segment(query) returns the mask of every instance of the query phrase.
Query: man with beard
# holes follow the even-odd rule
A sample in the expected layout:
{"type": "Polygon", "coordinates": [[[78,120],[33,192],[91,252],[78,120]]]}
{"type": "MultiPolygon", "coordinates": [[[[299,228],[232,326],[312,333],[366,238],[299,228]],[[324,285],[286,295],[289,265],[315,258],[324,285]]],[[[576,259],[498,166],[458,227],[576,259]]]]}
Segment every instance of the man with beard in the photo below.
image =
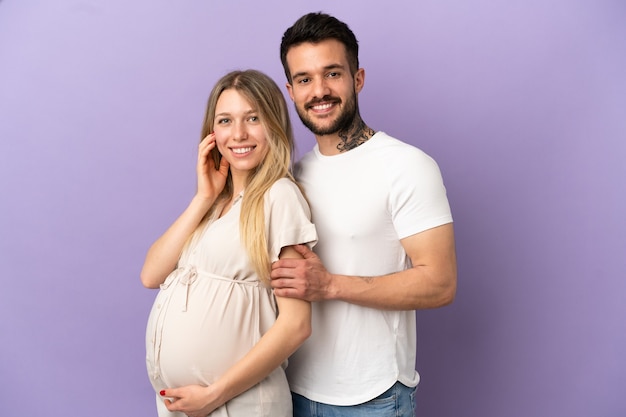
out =
{"type": "Polygon", "coordinates": [[[281,259],[272,266],[272,285],[277,295],[313,301],[312,335],[290,359],[287,371],[293,396],[295,416],[415,416],[414,394],[420,377],[415,369],[416,347],[416,329],[415,310],[440,307],[452,303],[456,290],[456,265],[452,218],[439,168],[431,158],[419,149],[371,128],[363,121],[359,113],[357,96],[364,86],[365,72],[359,67],[357,39],[346,24],[327,14],[311,13],[300,18],[283,35],[280,52],[289,94],[302,121],[315,134],[317,145],[296,165],[295,173],[309,200],[319,239],[314,253],[303,246],[297,247],[304,260],[281,259]]]}

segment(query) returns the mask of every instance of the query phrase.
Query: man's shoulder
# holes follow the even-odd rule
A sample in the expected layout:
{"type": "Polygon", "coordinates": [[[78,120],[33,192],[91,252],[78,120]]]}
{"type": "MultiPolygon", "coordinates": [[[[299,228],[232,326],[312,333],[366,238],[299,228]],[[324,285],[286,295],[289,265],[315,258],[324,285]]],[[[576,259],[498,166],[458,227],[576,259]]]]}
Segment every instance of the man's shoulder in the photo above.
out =
{"type": "Polygon", "coordinates": [[[300,159],[296,162],[296,165],[309,161],[315,158],[315,149],[311,149],[303,154],[300,159]]]}
{"type": "Polygon", "coordinates": [[[421,149],[414,145],[389,135],[384,132],[377,132],[374,137],[376,140],[371,142],[376,146],[376,150],[381,156],[384,155],[389,158],[394,157],[394,162],[401,163],[404,161],[408,162],[423,161],[431,161],[434,159],[421,149]]]}
{"type": "Polygon", "coordinates": [[[305,167],[309,166],[317,160],[315,153],[312,149],[303,155],[299,160],[294,163],[293,168],[293,172],[296,180],[302,172],[305,167]]]}

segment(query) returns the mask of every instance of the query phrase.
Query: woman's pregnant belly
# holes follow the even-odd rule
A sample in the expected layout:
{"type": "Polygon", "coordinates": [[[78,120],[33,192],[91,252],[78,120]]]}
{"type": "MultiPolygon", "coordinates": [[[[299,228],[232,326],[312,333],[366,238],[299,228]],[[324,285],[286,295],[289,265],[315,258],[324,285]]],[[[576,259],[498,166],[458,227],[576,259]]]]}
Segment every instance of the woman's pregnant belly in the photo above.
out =
{"type": "Polygon", "coordinates": [[[242,357],[257,343],[261,336],[259,313],[262,304],[270,303],[269,296],[265,289],[256,286],[227,280],[207,278],[200,276],[187,285],[188,279],[175,279],[159,292],[152,309],[148,322],[146,338],[147,360],[148,371],[155,390],[177,387],[192,384],[208,385],[214,381],[242,357]]]}

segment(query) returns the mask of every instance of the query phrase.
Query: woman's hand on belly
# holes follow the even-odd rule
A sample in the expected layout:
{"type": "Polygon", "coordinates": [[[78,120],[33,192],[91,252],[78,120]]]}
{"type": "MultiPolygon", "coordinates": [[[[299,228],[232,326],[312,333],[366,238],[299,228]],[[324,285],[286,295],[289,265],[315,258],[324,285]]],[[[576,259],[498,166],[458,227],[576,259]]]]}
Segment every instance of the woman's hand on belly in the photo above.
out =
{"type": "Polygon", "coordinates": [[[205,417],[219,407],[225,403],[210,386],[192,385],[182,387],[163,390],[159,393],[162,397],[166,398],[164,402],[168,410],[173,412],[176,411],[181,412],[190,417],[205,417]]]}

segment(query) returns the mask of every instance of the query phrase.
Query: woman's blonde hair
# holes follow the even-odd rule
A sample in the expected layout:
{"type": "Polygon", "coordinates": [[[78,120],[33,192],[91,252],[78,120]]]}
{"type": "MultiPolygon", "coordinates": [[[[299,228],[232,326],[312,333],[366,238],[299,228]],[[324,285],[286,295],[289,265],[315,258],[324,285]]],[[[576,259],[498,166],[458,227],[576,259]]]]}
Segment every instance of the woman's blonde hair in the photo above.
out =
{"type": "MultiPolygon", "coordinates": [[[[285,99],[279,88],[271,78],[257,70],[232,71],[222,77],[213,88],[209,97],[201,135],[201,140],[213,132],[216,106],[220,95],[226,90],[233,89],[246,98],[256,111],[264,128],[268,143],[269,149],[265,157],[248,178],[241,204],[240,227],[241,239],[256,272],[261,280],[267,284],[271,267],[267,242],[264,209],[264,195],[277,180],[286,177],[295,182],[290,170],[294,148],[294,141],[291,123],[285,99]]],[[[233,198],[233,187],[231,174],[229,170],[226,186],[207,215],[211,216],[221,202],[233,198]]],[[[216,146],[211,152],[217,169],[222,157],[216,146]]]]}

